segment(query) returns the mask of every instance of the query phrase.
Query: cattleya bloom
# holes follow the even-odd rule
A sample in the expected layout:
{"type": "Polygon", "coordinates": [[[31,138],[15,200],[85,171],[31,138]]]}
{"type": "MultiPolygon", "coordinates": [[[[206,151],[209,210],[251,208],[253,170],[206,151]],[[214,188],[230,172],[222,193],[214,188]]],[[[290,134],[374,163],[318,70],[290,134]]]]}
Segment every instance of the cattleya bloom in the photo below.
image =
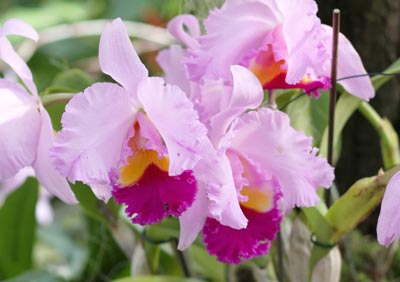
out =
{"type": "Polygon", "coordinates": [[[312,139],[290,127],[288,116],[281,112],[264,108],[246,113],[247,109],[256,109],[260,107],[263,99],[263,90],[258,80],[252,73],[242,66],[232,66],[229,80],[233,82],[232,86],[226,85],[222,79],[216,80],[204,79],[203,83],[187,83],[182,75],[186,74],[185,69],[179,62],[184,56],[183,49],[173,45],[170,49],[162,51],[158,57],[158,62],[165,72],[167,81],[175,83],[184,88],[192,90],[191,95],[202,121],[208,128],[208,134],[219,154],[226,156],[235,181],[236,193],[241,208],[248,221],[247,227],[243,229],[235,229],[224,225],[214,219],[207,216],[207,198],[200,194],[191,208],[180,217],[182,229],[178,248],[184,249],[195,239],[198,232],[202,229],[204,242],[208,251],[221,261],[231,263],[240,263],[242,258],[248,259],[265,254],[279,229],[279,223],[285,210],[297,206],[312,206],[317,204],[320,200],[316,192],[317,187],[330,187],[334,177],[332,169],[323,158],[316,156],[317,150],[312,148],[312,139]],[[187,230],[186,226],[192,226],[190,235],[182,231],[187,230]],[[204,223],[193,226],[194,220],[204,223]]]}
{"type": "MultiPolygon", "coordinates": [[[[186,70],[194,81],[203,80],[207,78],[223,78],[229,81],[230,65],[238,64],[250,69],[258,78],[265,90],[277,89],[300,88],[309,93],[313,92],[318,96],[318,89],[330,89],[330,72],[332,53],[332,28],[322,24],[316,14],[318,9],[314,0],[251,0],[247,1],[227,0],[221,8],[212,10],[204,22],[206,33],[201,36],[198,20],[190,15],[181,15],[172,20],[167,27],[174,36],[188,47],[185,57],[186,70]]],[[[358,54],[348,39],[340,33],[338,56],[338,78],[342,78],[366,73],[360,58],[358,54]]],[[[374,96],[374,90],[368,77],[359,77],[340,81],[343,87],[350,93],[367,101],[374,96]]]]}
{"type": "Polygon", "coordinates": [[[29,90],[29,92],[22,86],[14,82],[4,79],[0,79],[0,180],[4,181],[9,179],[15,175],[22,169],[29,166],[33,167],[36,177],[44,188],[67,203],[73,204],[78,202],[72,192],[66,179],[57,172],[52,164],[49,154],[49,150],[52,145],[54,138],[54,134],[50,118],[42,104],[32,77],[31,72],[26,64],[15,51],[6,36],[11,34],[20,35],[34,40],[38,40],[38,35],[34,29],[26,23],[16,19],[9,19],[0,29],[0,59],[9,65],[21,79],[29,90]]]}
{"type": "Polygon", "coordinates": [[[380,214],[378,219],[377,230],[378,241],[381,245],[385,245],[387,247],[397,239],[400,237],[400,215],[398,205],[399,205],[400,197],[399,189],[400,185],[400,172],[397,172],[391,179],[387,185],[383,199],[381,205],[381,209],[380,214]]]}
{"type": "MultiPolygon", "coordinates": [[[[99,49],[99,60],[102,71],[119,83],[97,83],[88,88],[82,93],[75,95],[68,104],[62,118],[63,128],[59,134],[52,152],[56,167],[72,182],[81,181],[91,186],[98,197],[106,201],[113,195],[118,203],[125,203],[127,213],[134,223],[147,224],[158,222],[164,217],[170,215],[178,216],[193,204],[198,190],[197,178],[198,162],[204,156],[209,156],[214,167],[210,165],[209,170],[223,171],[223,166],[219,164],[213,148],[207,136],[207,130],[199,120],[191,102],[183,91],[176,86],[166,85],[161,78],[148,77],[148,72],[134,50],[121,20],[117,19],[107,25],[101,37],[99,49]]],[[[212,213],[215,218],[238,228],[246,227],[246,220],[237,203],[229,204],[229,191],[223,193],[228,195],[221,207],[219,199],[221,193],[211,179],[207,185],[214,188],[209,197],[215,199],[212,213]],[[235,218],[235,208],[239,215],[235,218]],[[223,215],[224,211],[228,216],[223,215]]]]}
{"type": "MultiPolygon", "coordinates": [[[[324,158],[316,156],[317,150],[312,147],[312,139],[307,137],[301,132],[295,130],[290,126],[289,117],[282,112],[264,108],[246,113],[246,109],[256,109],[261,106],[263,95],[262,87],[252,73],[240,66],[231,66],[233,86],[229,87],[220,82],[219,86],[209,82],[203,85],[203,95],[200,95],[199,108],[211,110],[211,105],[216,103],[215,112],[205,112],[201,115],[209,126],[209,136],[220,153],[228,157],[237,189],[237,195],[241,208],[249,222],[246,228],[237,230],[223,225],[208,217],[203,228],[203,237],[207,250],[223,262],[239,263],[243,257],[247,259],[265,254],[269,249],[271,243],[279,229],[282,213],[295,206],[315,206],[320,200],[316,192],[318,187],[330,187],[334,178],[333,169],[324,158]]],[[[183,214],[181,222],[189,221],[190,209],[187,213],[183,214]]]]}

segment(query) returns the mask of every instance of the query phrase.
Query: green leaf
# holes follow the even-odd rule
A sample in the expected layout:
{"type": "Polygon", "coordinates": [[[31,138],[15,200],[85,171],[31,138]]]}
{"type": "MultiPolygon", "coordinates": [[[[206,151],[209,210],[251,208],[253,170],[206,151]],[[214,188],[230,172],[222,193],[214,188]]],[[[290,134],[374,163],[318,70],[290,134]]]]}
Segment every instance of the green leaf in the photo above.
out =
{"type": "Polygon", "coordinates": [[[87,240],[89,251],[88,262],[86,263],[86,267],[79,281],[91,282],[104,281],[108,281],[116,277],[120,277],[121,271],[124,275],[127,275],[127,270],[129,270],[130,262],[119,246],[116,243],[109,230],[108,225],[103,222],[100,222],[90,217],[86,217],[86,220],[88,229],[87,240]]]}
{"type": "Polygon", "coordinates": [[[380,145],[385,169],[388,169],[394,166],[400,162],[399,138],[395,130],[389,120],[380,117],[379,115],[372,106],[364,101],[362,101],[358,109],[359,109],[360,113],[365,117],[374,128],[378,134],[380,139],[380,145]]]}
{"type": "MultiPolygon", "coordinates": [[[[301,94],[300,90],[294,89],[290,89],[288,90],[275,90],[276,96],[276,100],[277,108],[284,111],[288,105],[298,99],[301,94]]],[[[264,103],[266,102],[268,94],[268,91],[264,91],[264,103]]]]}
{"type": "Polygon", "coordinates": [[[79,69],[70,69],[61,72],[55,77],[51,85],[51,87],[46,90],[46,94],[54,93],[59,92],[68,92],[75,93],[80,92],[92,84],[92,80],[90,76],[81,70],[79,69]]]}
{"type": "Polygon", "coordinates": [[[46,107],[47,112],[48,112],[51,119],[52,124],[55,131],[60,131],[62,128],[61,122],[62,114],[63,114],[65,109],[66,103],[56,103],[46,107]]]}
{"type": "Polygon", "coordinates": [[[353,229],[373,211],[380,203],[384,193],[386,185],[390,179],[396,172],[400,170],[400,166],[396,166],[385,173],[386,174],[360,179],[350,187],[344,195],[343,195],[331,206],[326,215],[326,219],[332,226],[334,231],[332,235],[331,240],[334,242],[338,241],[345,233],[353,229]]]}
{"type": "Polygon", "coordinates": [[[116,204],[114,198],[110,198],[109,202],[106,204],[102,201],[96,198],[92,191],[90,187],[80,182],[75,183],[77,184],[72,184],[71,187],[81,206],[86,213],[91,217],[97,220],[105,223],[110,224],[114,223],[118,216],[118,211],[119,213],[120,206],[116,204]]]}
{"type": "Polygon", "coordinates": [[[305,223],[308,227],[311,230],[314,242],[319,242],[314,244],[311,252],[310,265],[310,273],[311,273],[316,263],[323,257],[329,253],[330,249],[329,245],[331,245],[336,242],[332,240],[333,229],[332,227],[325,217],[325,211],[326,207],[321,204],[316,207],[302,208],[303,217],[307,218],[306,219],[305,223]],[[326,247],[323,246],[326,245],[326,247]]]}
{"type": "Polygon", "coordinates": [[[65,268],[67,273],[71,273],[72,277],[79,277],[79,275],[82,271],[87,258],[87,250],[81,247],[85,242],[81,236],[78,238],[72,236],[79,234],[86,233],[86,229],[83,223],[82,217],[82,212],[75,206],[70,206],[60,203],[55,206],[55,217],[53,223],[45,226],[39,226],[37,232],[37,237],[35,249],[35,265],[39,270],[46,266],[46,269],[50,269],[55,264],[63,263],[61,267],[65,268]],[[69,229],[65,225],[64,219],[69,220],[78,226],[78,229],[69,229]],[[47,256],[48,248],[51,248],[54,252],[52,256],[47,256]],[[65,218],[60,218],[61,212],[65,218]],[[79,219],[75,218],[79,216],[79,219]]]}
{"type": "MultiPolygon", "coordinates": [[[[378,76],[374,76],[371,80],[373,84],[375,89],[377,90],[387,82],[395,77],[396,76],[384,75],[376,75],[378,76]]],[[[399,73],[400,71],[400,58],[399,58],[391,65],[384,71],[384,73],[389,74],[399,73]]]]}
{"type": "Polygon", "coordinates": [[[129,277],[121,279],[114,280],[111,282],[201,282],[205,280],[200,280],[193,278],[185,278],[177,276],[140,276],[136,277],[129,277]]]}
{"type": "MultiPolygon", "coordinates": [[[[336,104],[335,113],[335,126],[334,130],[333,143],[335,147],[338,144],[339,138],[347,122],[355,111],[357,110],[362,100],[347,93],[347,92],[343,92],[336,104]]],[[[322,137],[320,147],[320,155],[324,157],[328,156],[327,155],[328,143],[328,128],[326,128],[322,137]]]]}
{"type": "Polygon", "coordinates": [[[82,5],[73,1],[46,1],[46,3],[40,6],[40,10],[36,7],[22,6],[15,6],[6,13],[0,18],[1,20],[9,18],[19,18],[25,20],[37,29],[40,29],[66,22],[71,22],[87,18],[87,11],[84,9],[82,9],[82,5]]]}
{"type": "Polygon", "coordinates": [[[311,98],[304,94],[299,98],[290,103],[286,108],[286,113],[290,116],[291,124],[295,129],[304,131],[308,136],[312,136],[314,144],[319,144],[325,129],[328,123],[328,116],[329,96],[327,93],[323,93],[319,98],[311,98]]]}
{"type": "Polygon", "coordinates": [[[208,252],[203,248],[194,244],[189,248],[192,254],[195,262],[197,271],[204,277],[208,277],[210,281],[220,282],[218,281],[224,281],[225,273],[225,264],[218,262],[216,258],[208,254],[208,252]]]}
{"type": "MultiPolygon", "coordinates": [[[[362,100],[349,94],[349,93],[343,91],[336,105],[335,112],[335,129],[333,141],[334,146],[337,146],[338,141],[341,134],[347,122],[353,114],[358,108],[362,100]]],[[[388,81],[394,77],[392,76],[388,76],[378,75],[371,78],[372,83],[376,91],[383,85],[388,81]]],[[[328,132],[328,128],[326,128],[323,135],[322,140],[320,144],[320,155],[326,157],[327,155],[328,132]]],[[[393,73],[400,72],[400,59],[396,61],[383,72],[385,73],[393,73]]]]}
{"type": "Polygon", "coordinates": [[[38,193],[38,184],[36,180],[32,178],[28,178],[26,182],[14,192],[9,195],[0,210],[0,224],[1,228],[0,235],[0,279],[6,279],[17,275],[31,268],[32,266],[32,252],[35,239],[36,222],[35,215],[35,210],[38,193]]]}
{"type": "Polygon", "coordinates": [[[176,239],[176,241],[179,237],[179,222],[176,218],[168,217],[156,224],[150,225],[146,227],[146,237],[145,239],[150,242],[157,242],[170,241],[176,239]]]}

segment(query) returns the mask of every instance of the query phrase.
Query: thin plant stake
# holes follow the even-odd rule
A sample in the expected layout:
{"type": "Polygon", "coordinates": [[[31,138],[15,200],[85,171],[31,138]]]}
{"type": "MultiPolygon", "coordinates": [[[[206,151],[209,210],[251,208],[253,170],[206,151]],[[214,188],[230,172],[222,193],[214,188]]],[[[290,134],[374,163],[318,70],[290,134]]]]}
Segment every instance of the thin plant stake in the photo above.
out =
{"type": "MultiPolygon", "coordinates": [[[[334,120],[335,108],[337,92],[336,84],[337,76],[338,52],[338,48],[340,27],[340,9],[334,9],[333,12],[332,24],[333,26],[332,62],[331,67],[331,84],[330,97],[329,112],[328,147],[328,154],[327,158],[329,164],[333,165],[333,149],[334,143],[333,145],[334,129],[334,120]]],[[[331,194],[329,190],[326,194],[326,203],[329,208],[331,199],[331,194]]]]}

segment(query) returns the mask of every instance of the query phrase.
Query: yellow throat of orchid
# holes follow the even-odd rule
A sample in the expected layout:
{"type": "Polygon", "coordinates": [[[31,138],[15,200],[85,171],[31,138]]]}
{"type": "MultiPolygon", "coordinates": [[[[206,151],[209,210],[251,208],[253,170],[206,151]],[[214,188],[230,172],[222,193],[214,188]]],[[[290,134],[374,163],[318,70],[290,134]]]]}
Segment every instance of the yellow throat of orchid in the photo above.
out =
{"type": "Polygon", "coordinates": [[[268,51],[260,51],[250,62],[249,68],[259,80],[262,85],[264,85],[270,82],[280,74],[285,74],[285,71],[281,67],[286,61],[282,60],[275,62],[273,54],[269,48],[268,51]]]}
{"type": "Polygon", "coordinates": [[[164,171],[168,171],[169,165],[169,158],[164,156],[160,158],[158,152],[154,150],[145,149],[140,147],[140,132],[139,134],[140,127],[138,123],[134,124],[135,131],[135,135],[130,139],[128,143],[133,153],[126,161],[126,164],[122,165],[119,169],[119,183],[124,187],[128,186],[138,181],[142,176],[149,165],[156,165],[160,169],[164,171]]]}
{"type": "Polygon", "coordinates": [[[258,212],[263,213],[267,212],[273,208],[273,193],[272,191],[246,186],[241,190],[241,194],[248,197],[248,201],[239,203],[241,206],[254,210],[258,212]]]}
{"type": "Polygon", "coordinates": [[[141,150],[134,152],[134,154],[127,159],[127,164],[121,167],[120,168],[119,182],[124,186],[128,186],[138,181],[144,173],[147,167],[151,164],[155,165],[159,168],[164,171],[168,171],[169,165],[169,160],[167,157],[163,157],[160,159],[157,152],[153,150],[141,150]]]}

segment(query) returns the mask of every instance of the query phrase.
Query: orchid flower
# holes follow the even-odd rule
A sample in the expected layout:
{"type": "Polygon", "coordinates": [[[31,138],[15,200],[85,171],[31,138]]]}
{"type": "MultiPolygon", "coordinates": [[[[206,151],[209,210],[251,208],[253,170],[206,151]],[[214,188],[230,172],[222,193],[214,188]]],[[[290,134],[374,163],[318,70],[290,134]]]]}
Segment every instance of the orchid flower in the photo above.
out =
{"type": "MultiPolygon", "coordinates": [[[[113,195],[117,202],[126,204],[126,211],[132,222],[144,225],[154,223],[169,215],[180,216],[194,201],[199,190],[207,194],[214,203],[209,212],[216,219],[237,228],[244,228],[247,222],[237,203],[230,203],[230,197],[237,202],[236,198],[227,191],[219,189],[225,184],[220,179],[219,172],[224,178],[224,168],[207,136],[207,131],[204,125],[200,122],[191,102],[183,91],[176,86],[165,85],[163,78],[148,77],[148,73],[132,46],[121,19],[116,19],[107,25],[101,36],[99,51],[99,60],[102,71],[111,76],[117,83],[97,83],[73,97],[67,105],[62,118],[63,128],[59,134],[52,152],[56,166],[71,182],[80,181],[91,186],[97,197],[106,201],[113,195]],[[200,159],[208,157],[208,162],[202,162],[201,166],[206,167],[211,172],[207,184],[198,188],[197,177],[208,177],[197,172],[203,170],[198,165],[200,159]]],[[[234,189],[233,180],[229,187],[229,174],[226,186],[234,189]]]]}
{"type": "Polygon", "coordinates": [[[324,158],[316,156],[317,150],[311,146],[312,140],[290,127],[288,116],[281,112],[263,108],[256,111],[245,113],[249,109],[256,109],[260,107],[263,99],[263,92],[260,82],[250,71],[241,66],[231,66],[231,79],[233,86],[226,85],[223,80],[204,79],[202,83],[188,83],[181,75],[188,75],[184,66],[180,63],[186,52],[178,46],[174,46],[161,52],[157,59],[166,74],[166,79],[192,91],[190,95],[194,101],[202,121],[208,128],[208,134],[216,149],[229,160],[229,166],[234,176],[237,197],[242,210],[249,222],[245,229],[235,229],[224,225],[214,219],[207,217],[207,198],[200,195],[191,208],[181,216],[181,235],[178,248],[185,249],[196,237],[198,232],[203,230],[203,238],[208,251],[221,261],[231,263],[240,263],[242,258],[249,259],[266,253],[278,230],[282,215],[286,210],[295,206],[315,206],[320,200],[315,190],[319,187],[330,187],[334,178],[333,169],[324,158]],[[192,233],[188,234],[182,231],[187,230],[186,226],[192,226],[192,233]],[[195,218],[204,224],[192,225],[195,218]]]}
{"type": "MultiPolygon", "coordinates": [[[[318,89],[330,89],[330,70],[332,54],[332,28],[322,24],[317,16],[317,6],[314,0],[252,0],[248,1],[232,0],[227,0],[221,8],[212,10],[204,22],[206,33],[201,35],[197,19],[190,15],[180,15],[169,23],[168,28],[174,36],[188,47],[185,62],[191,80],[197,81],[207,78],[222,78],[229,80],[231,65],[238,64],[250,69],[258,78],[265,90],[299,88],[309,93],[314,93],[318,96],[318,89]]],[[[338,78],[366,74],[365,69],[358,54],[350,42],[344,35],[340,33],[338,55],[338,78]]],[[[340,84],[350,93],[367,101],[374,96],[374,90],[369,78],[365,76],[340,80],[340,84]]]]}
{"type": "Polygon", "coordinates": [[[19,56],[13,48],[6,36],[13,34],[23,36],[34,40],[38,40],[38,35],[34,29],[25,22],[15,19],[10,19],[4,23],[0,30],[0,59],[9,65],[21,79],[29,90],[29,92],[22,86],[14,82],[3,79],[0,79],[0,180],[5,180],[12,177],[25,167],[32,166],[36,177],[42,186],[52,194],[56,196],[65,202],[71,204],[78,203],[69,186],[68,182],[55,169],[49,155],[49,150],[52,145],[54,138],[54,134],[50,118],[42,104],[32,77],[31,71],[26,64],[19,56]]]}
{"type": "Polygon", "coordinates": [[[387,248],[394,241],[400,237],[400,215],[398,206],[400,199],[399,186],[400,188],[400,173],[398,172],[392,177],[386,187],[386,188],[381,205],[381,209],[377,225],[377,233],[378,241],[381,245],[385,245],[387,248]]]}
{"type": "MultiPolygon", "coordinates": [[[[215,146],[220,152],[228,157],[235,181],[238,200],[245,215],[248,220],[247,228],[236,230],[223,225],[208,217],[203,228],[203,237],[207,250],[221,261],[232,263],[240,263],[242,258],[247,259],[265,254],[279,229],[279,224],[284,213],[289,209],[295,206],[315,206],[320,200],[316,192],[318,187],[330,188],[334,177],[333,169],[324,158],[316,156],[317,150],[312,147],[312,139],[305,136],[302,132],[294,130],[290,125],[288,116],[282,112],[265,108],[260,108],[263,97],[262,87],[256,77],[246,69],[240,66],[231,66],[233,86],[229,87],[220,82],[218,87],[214,82],[206,82],[203,86],[203,95],[200,99],[200,108],[211,110],[214,106],[214,112],[203,113],[203,117],[209,126],[209,135],[215,146]],[[254,111],[246,112],[247,109],[259,109],[254,111]]],[[[181,223],[190,222],[190,210],[182,216],[181,223]]]]}

